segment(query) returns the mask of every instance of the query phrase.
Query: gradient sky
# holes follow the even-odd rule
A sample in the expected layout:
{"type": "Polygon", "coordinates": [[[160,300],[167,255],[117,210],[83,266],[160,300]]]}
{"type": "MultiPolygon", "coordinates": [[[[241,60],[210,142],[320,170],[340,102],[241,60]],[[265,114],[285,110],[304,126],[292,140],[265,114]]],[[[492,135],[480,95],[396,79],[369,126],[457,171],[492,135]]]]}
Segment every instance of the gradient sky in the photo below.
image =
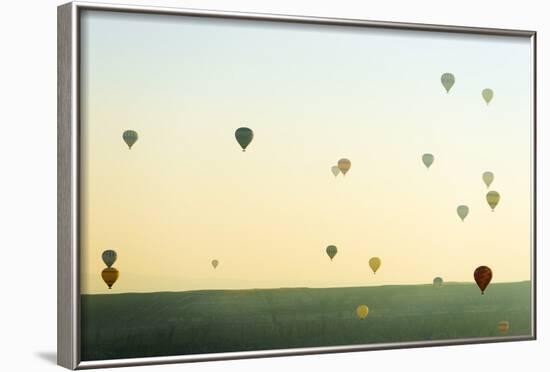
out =
{"type": "Polygon", "coordinates": [[[471,281],[474,269],[481,264],[491,266],[495,283],[530,279],[531,245],[531,82],[530,39],[328,26],[86,11],[82,14],[81,94],[82,160],[81,292],[102,294],[108,291],[101,278],[101,253],[108,248],[119,252],[115,266],[122,274],[111,292],[145,292],[221,288],[324,287],[427,283],[439,275],[447,281],[471,281]],[[501,194],[501,202],[493,214],[485,201],[486,188],[480,176],[488,169],[496,173],[492,188],[501,194]],[[234,139],[234,131],[243,125],[254,129],[255,139],[244,154],[234,139]],[[350,159],[353,165],[346,177],[334,177],[329,170],[342,156],[350,159]],[[125,129],[138,130],[140,138],[130,151],[121,136],[125,129]],[[443,72],[453,72],[456,84],[447,95],[439,80],[443,72]],[[374,277],[367,263],[371,256],[380,256],[383,265],[374,277]],[[456,206],[466,203],[471,211],[464,224],[457,216],[456,206]],[[428,171],[421,162],[422,153],[433,153],[436,161],[428,171]],[[488,107],[480,95],[487,86],[496,93],[488,107]],[[325,248],[332,243],[340,250],[332,263],[325,253],[325,248]],[[221,262],[216,271],[209,264],[214,257],[221,262]]]}

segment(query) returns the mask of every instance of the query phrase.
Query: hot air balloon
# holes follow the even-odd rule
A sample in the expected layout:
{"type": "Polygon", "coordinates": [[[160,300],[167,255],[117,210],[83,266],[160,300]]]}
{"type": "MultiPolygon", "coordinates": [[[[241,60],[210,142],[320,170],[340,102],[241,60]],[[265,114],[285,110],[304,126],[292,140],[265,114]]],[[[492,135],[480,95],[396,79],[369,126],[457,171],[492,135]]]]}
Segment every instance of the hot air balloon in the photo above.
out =
{"type": "Polygon", "coordinates": [[[235,133],[235,137],[237,141],[242,148],[244,153],[247,147],[251,142],[253,139],[254,135],[253,131],[249,128],[243,127],[237,129],[235,133]]]}
{"type": "Polygon", "coordinates": [[[455,78],[453,74],[451,73],[443,73],[441,77],[441,82],[445,89],[448,94],[450,90],[451,89],[455,82],[455,78]]]}
{"type": "Polygon", "coordinates": [[[477,284],[480,289],[482,294],[484,294],[485,289],[486,289],[490,282],[492,278],[492,272],[490,268],[486,266],[481,266],[477,268],[476,268],[474,272],[474,278],[477,284]]]}
{"type": "Polygon", "coordinates": [[[351,164],[350,160],[343,158],[339,160],[337,165],[339,170],[341,171],[344,176],[349,170],[351,166],[351,164]]]}
{"type": "Polygon", "coordinates": [[[364,319],[368,316],[369,310],[367,306],[365,305],[359,305],[356,309],[356,313],[358,318],[360,319],[364,319]]]}
{"type": "Polygon", "coordinates": [[[433,164],[434,160],[434,158],[433,154],[427,153],[422,155],[422,161],[426,167],[426,168],[430,169],[428,168],[433,164]]]}
{"type": "Polygon", "coordinates": [[[219,261],[215,259],[211,261],[211,263],[214,269],[216,269],[219,263],[219,261]]]}
{"type": "Polygon", "coordinates": [[[500,321],[498,324],[498,328],[501,334],[506,334],[509,330],[510,325],[508,321],[500,321]]]}
{"type": "Polygon", "coordinates": [[[110,268],[113,265],[117,258],[117,253],[113,250],[107,250],[102,253],[102,259],[106,266],[110,268]]]}
{"type": "Polygon", "coordinates": [[[492,90],[488,88],[487,88],[482,91],[482,96],[488,106],[490,102],[493,98],[494,94],[492,90]]]}
{"type": "Polygon", "coordinates": [[[340,171],[339,167],[335,165],[336,166],[332,166],[331,169],[332,174],[336,177],[340,172],[340,171]]]}
{"type": "Polygon", "coordinates": [[[108,285],[109,289],[111,289],[113,285],[117,280],[119,276],[119,272],[116,268],[108,267],[110,268],[105,268],[102,272],[102,277],[105,283],[108,285]]]}
{"type": "Polygon", "coordinates": [[[433,279],[433,283],[434,287],[439,288],[441,287],[443,283],[443,279],[440,277],[436,277],[433,279]]]}
{"type": "Polygon", "coordinates": [[[486,199],[493,212],[494,212],[494,210],[498,204],[499,203],[500,197],[499,193],[495,191],[489,191],[486,196],[486,199]]]}
{"type": "Polygon", "coordinates": [[[132,130],[126,130],[123,134],[123,138],[124,142],[128,145],[129,149],[137,142],[138,138],[138,134],[136,131],[132,130]]]}
{"type": "Polygon", "coordinates": [[[332,261],[337,252],[337,247],[333,245],[329,245],[328,247],[327,245],[326,252],[329,257],[330,257],[331,261],[332,261]]]}
{"type": "Polygon", "coordinates": [[[375,275],[377,271],[380,268],[381,264],[381,259],[377,257],[371,257],[369,261],[369,265],[372,270],[375,275]]]}
{"type": "Polygon", "coordinates": [[[459,205],[457,208],[457,213],[463,222],[469,212],[469,210],[468,206],[464,205],[459,205]]]}
{"type": "Polygon", "coordinates": [[[484,183],[486,184],[487,188],[489,188],[494,179],[494,175],[492,172],[488,171],[487,171],[483,173],[482,178],[484,183]]]}

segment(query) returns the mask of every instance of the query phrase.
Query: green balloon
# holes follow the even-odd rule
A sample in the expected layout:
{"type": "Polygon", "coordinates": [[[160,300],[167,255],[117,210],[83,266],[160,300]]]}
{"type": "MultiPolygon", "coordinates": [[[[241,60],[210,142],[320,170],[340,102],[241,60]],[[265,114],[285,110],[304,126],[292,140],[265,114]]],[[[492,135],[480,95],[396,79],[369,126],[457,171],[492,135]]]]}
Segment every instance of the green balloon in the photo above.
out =
{"type": "Polygon", "coordinates": [[[469,212],[469,210],[468,206],[462,205],[461,205],[457,207],[457,213],[459,217],[460,217],[463,222],[469,212]]]}
{"type": "Polygon", "coordinates": [[[493,98],[494,94],[492,90],[488,88],[487,88],[482,91],[482,96],[485,101],[487,104],[488,105],[493,98]]]}
{"type": "Polygon", "coordinates": [[[328,247],[327,245],[326,252],[328,256],[329,256],[331,260],[333,259],[337,252],[337,247],[333,245],[329,245],[328,247]]]}
{"type": "Polygon", "coordinates": [[[443,73],[441,77],[441,82],[445,89],[448,94],[450,90],[453,86],[455,82],[455,78],[453,74],[451,73],[443,73]]]}
{"type": "Polygon", "coordinates": [[[138,139],[138,134],[136,131],[130,130],[126,130],[123,134],[123,139],[130,149],[136,143],[138,139]]]}
{"type": "Polygon", "coordinates": [[[443,279],[440,277],[435,277],[433,280],[433,285],[437,288],[441,287],[443,283],[443,279]]]}
{"type": "Polygon", "coordinates": [[[492,172],[488,171],[487,171],[483,173],[482,178],[484,183],[486,184],[487,188],[489,188],[494,179],[494,175],[492,172]]]}
{"type": "Polygon", "coordinates": [[[429,167],[433,164],[434,160],[434,158],[433,154],[425,153],[427,154],[423,154],[422,159],[422,161],[427,168],[429,169],[429,167]]]}
{"type": "Polygon", "coordinates": [[[254,135],[253,131],[249,128],[243,127],[237,129],[235,133],[235,137],[237,141],[242,148],[244,153],[246,148],[251,142],[253,139],[254,135]]]}
{"type": "Polygon", "coordinates": [[[106,266],[110,268],[113,265],[117,258],[117,254],[116,251],[112,250],[107,250],[102,253],[102,259],[106,266]]]}
{"type": "Polygon", "coordinates": [[[500,197],[499,193],[495,191],[489,191],[486,196],[486,199],[493,212],[494,212],[494,210],[498,204],[499,203],[500,197]]]}

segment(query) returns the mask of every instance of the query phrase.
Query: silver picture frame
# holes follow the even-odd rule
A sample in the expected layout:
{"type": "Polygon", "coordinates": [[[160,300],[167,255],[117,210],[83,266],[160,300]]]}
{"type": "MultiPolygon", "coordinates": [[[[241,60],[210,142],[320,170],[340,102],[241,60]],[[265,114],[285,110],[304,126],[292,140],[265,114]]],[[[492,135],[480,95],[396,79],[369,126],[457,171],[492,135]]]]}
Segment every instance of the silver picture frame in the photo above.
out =
{"type": "Polygon", "coordinates": [[[536,225],[537,139],[536,100],[536,43],[537,35],[535,31],[388,22],[353,19],[327,18],[274,14],[266,14],[145,6],[119,5],[76,1],[59,6],[57,27],[58,41],[58,133],[57,180],[58,184],[57,199],[58,212],[57,283],[57,361],[59,365],[71,369],[85,369],[89,368],[223,360],[249,358],[363,351],[371,350],[519,341],[536,339],[536,225]],[[530,38],[531,46],[531,134],[531,268],[532,334],[527,336],[513,336],[461,339],[442,341],[427,341],[331,347],[324,347],[221,353],[212,354],[91,361],[80,361],[80,293],[79,289],[80,185],[80,140],[79,101],[80,79],[79,73],[80,59],[80,15],[83,10],[90,10],[177,15],[186,16],[289,23],[316,24],[404,30],[520,37],[530,38]]]}

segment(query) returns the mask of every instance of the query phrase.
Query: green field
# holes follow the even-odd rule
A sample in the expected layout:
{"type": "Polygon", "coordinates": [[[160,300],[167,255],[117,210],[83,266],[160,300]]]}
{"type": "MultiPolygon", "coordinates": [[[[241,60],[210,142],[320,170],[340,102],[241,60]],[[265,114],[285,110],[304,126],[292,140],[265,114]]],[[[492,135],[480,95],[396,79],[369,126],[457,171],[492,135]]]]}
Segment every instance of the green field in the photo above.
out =
{"type": "Polygon", "coordinates": [[[81,344],[82,360],[92,360],[272,349],[434,340],[481,337],[499,337],[498,322],[504,320],[511,322],[507,336],[531,334],[531,282],[514,283],[491,284],[483,296],[474,284],[447,283],[441,288],[424,285],[335,288],[320,289],[310,288],[255,289],[251,290],[214,290],[136,294],[82,295],[81,307],[82,335],[81,344]],[[356,317],[355,309],[360,303],[369,306],[368,318],[361,320],[356,317]]]}

